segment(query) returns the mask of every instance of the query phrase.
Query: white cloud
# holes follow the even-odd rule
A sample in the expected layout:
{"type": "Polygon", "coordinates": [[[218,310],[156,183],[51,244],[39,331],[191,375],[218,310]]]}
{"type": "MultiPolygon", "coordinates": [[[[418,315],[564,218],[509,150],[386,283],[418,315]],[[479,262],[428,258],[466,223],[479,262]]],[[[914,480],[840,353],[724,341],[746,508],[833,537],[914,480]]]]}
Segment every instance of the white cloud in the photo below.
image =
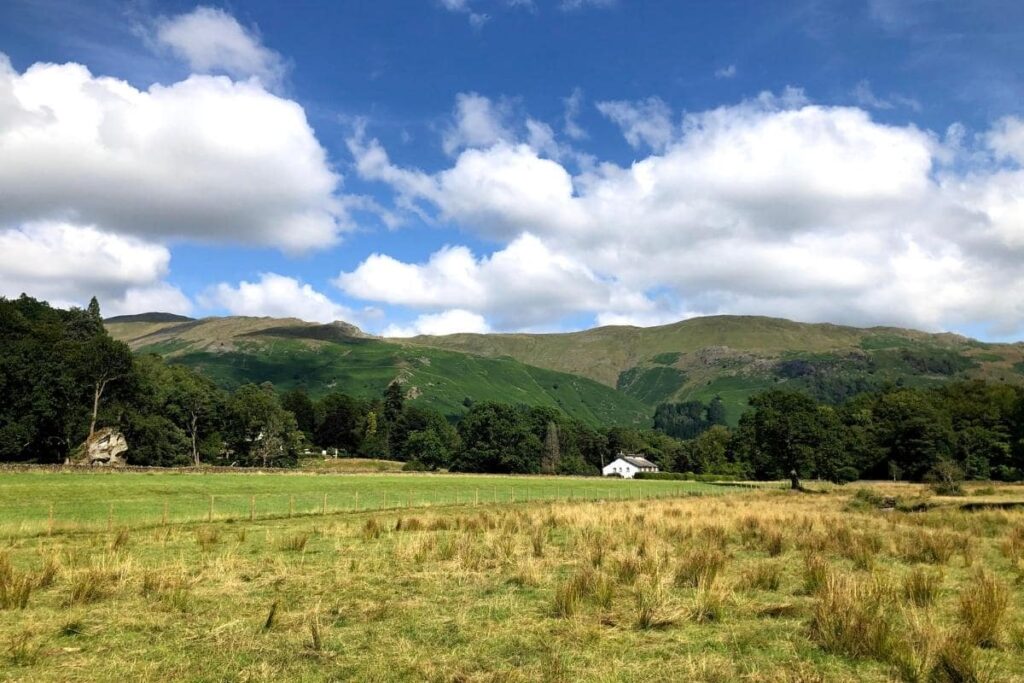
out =
{"type": "Polygon", "coordinates": [[[29,221],[56,220],[95,225],[105,231],[157,240],[177,238],[276,246],[293,252],[332,245],[347,224],[343,201],[336,195],[341,179],[332,169],[299,104],[269,93],[255,80],[236,82],[222,76],[194,76],[175,84],[140,90],[121,80],[94,76],[78,64],[35,64],[20,75],[0,56],[0,198],[0,228],[16,227],[29,221]]]}
{"type": "Polygon", "coordinates": [[[655,96],[638,102],[616,101],[599,102],[595,105],[601,113],[620,127],[626,140],[633,148],[639,148],[645,145],[656,151],[661,151],[667,146],[674,136],[671,110],[665,102],[655,96]]]}
{"type": "Polygon", "coordinates": [[[486,333],[491,331],[485,319],[480,315],[465,310],[453,309],[435,314],[426,314],[418,316],[409,326],[390,325],[383,331],[382,336],[387,337],[410,337],[420,335],[445,335],[459,333],[486,333]]]}
{"type": "Polygon", "coordinates": [[[340,320],[352,322],[355,317],[350,309],[332,301],[328,297],[294,278],[272,273],[262,273],[258,282],[241,281],[236,285],[220,283],[208,289],[200,298],[200,303],[206,308],[222,308],[232,315],[280,317],[293,317],[308,321],[329,322],[340,320]]]}
{"type": "Polygon", "coordinates": [[[715,77],[719,79],[730,79],[735,77],[737,73],[737,68],[735,64],[732,64],[716,69],[714,73],[715,77]]]}
{"type": "Polygon", "coordinates": [[[257,77],[270,88],[279,84],[285,72],[284,61],[278,53],[263,46],[259,36],[254,30],[247,30],[231,15],[220,9],[201,6],[188,13],[158,20],[155,33],[157,43],[167,47],[187,63],[195,73],[223,72],[235,77],[257,77]]]}
{"type": "Polygon", "coordinates": [[[169,271],[170,253],[166,247],[104,232],[92,226],[82,226],[59,222],[38,222],[0,231],[0,296],[14,297],[25,293],[63,307],[85,305],[91,296],[97,296],[106,315],[144,310],[132,308],[137,304],[159,306],[158,310],[186,313],[191,310],[191,303],[179,290],[163,281],[169,271]]]}
{"type": "Polygon", "coordinates": [[[581,88],[576,87],[569,97],[563,99],[564,109],[564,118],[563,129],[566,135],[574,140],[579,140],[586,139],[588,135],[578,122],[578,118],[581,112],[584,96],[581,88]]]}
{"type": "Polygon", "coordinates": [[[560,0],[559,7],[564,11],[572,11],[590,8],[607,8],[616,5],[618,0],[560,0]]]}
{"type": "Polygon", "coordinates": [[[463,148],[490,146],[500,141],[512,139],[514,135],[504,124],[509,114],[507,106],[473,92],[457,94],[453,117],[453,122],[443,136],[443,147],[446,153],[451,154],[463,148]]]}
{"type": "Polygon", "coordinates": [[[423,264],[403,264],[377,254],[338,282],[352,295],[420,308],[460,307],[496,320],[499,328],[556,322],[560,315],[589,309],[600,322],[661,322],[698,313],[752,313],[861,324],[903,324],[933,329],[984,324],[1006,331],[1024,326],[1024,305],[1016,295],[1024,281],[1024,169],[1020,169],[1020,121],[1007,118],[981,139],[989,148],[959,156],[964,135],[947,136],[949,147],[937,135],[911,126],[883,125],[859,108],[814,105],[797,89],[788,89],[780,95],[765,94],[744,103],[689,115],[672,132],[635,133],[635,140],[662,150],[624,167],[609,162],[592,164],[576,174],[526,144],[507,140],[461,152],[450,167],[433,173],[395,167],[377,141],[351,143],[362,176],[392,184],[403,201],[433,207],[439,217],[480,236],[510,245],[480,259],[464,248],[450,247],[423,264]],[[550,303],[522,292],[527,277],[517,274],[495,277],[493,263],[527,235],[548,263],[565,258],[584,276],[563,302],[561,285],[550,285],[550,303]],[[400,295],[386,283],[400,273],[419,295],[400,295]]]}
{"type": "Polygon", "coordinates": [[[868,80],[860,80],[851,93],[856,103],[863,107],[882,110],[890,110],[899,106],[917,111],[921,109],[921,104],[914,99],[895,94],[884,98],[877,96],[874,92],[868,80]]]}
{"type": "Polygon", "coordinates": [[[600,279],[585,266],[565,254],[555,253],[539,239],[524,233],[504,248],[486,257],[476,258],[466,246],[446,247],[432,254],[427,262],[419,264],[404,263],[383,254],[372,254],[352,272],[341,273],[334,283],[347,294],[361,299],[417,308],[444,309],[458,308],[493,316],[502,329],[519,329],[549,322],[570,313],[610,308],[651,308],[651,303],[623,292],[614,283],[600,279]]]}
{"type": "Polygon", "coordinates": [[[986,141],[991,150],[1001,159],[1012,159],[1019,163],[1024,165],[1024,119],[1013,117],[1004,117],[996,123],[986,137],[986,141]]]}

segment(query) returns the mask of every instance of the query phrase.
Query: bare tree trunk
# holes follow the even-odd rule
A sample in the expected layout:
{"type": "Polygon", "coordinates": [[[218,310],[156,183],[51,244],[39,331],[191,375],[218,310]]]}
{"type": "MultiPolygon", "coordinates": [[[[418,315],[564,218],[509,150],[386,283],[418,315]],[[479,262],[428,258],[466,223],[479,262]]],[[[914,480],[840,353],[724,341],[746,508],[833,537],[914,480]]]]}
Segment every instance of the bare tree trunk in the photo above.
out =
{"type": "Polygon", "coordinates": [[[104,390],[108,380],[104,378],[97,381],[94,387],[94,399],[89,431],[89,438],[91,439],[95,432],[95,430],[100,402],[104,390]]]}
{"type": "Polygon", "coordinates": [[[196,414],[192,412],[191,417],[191,440],[193,461],[195,466],[201,465],[197,445],[197,428],[198,418],[196,414]]]}

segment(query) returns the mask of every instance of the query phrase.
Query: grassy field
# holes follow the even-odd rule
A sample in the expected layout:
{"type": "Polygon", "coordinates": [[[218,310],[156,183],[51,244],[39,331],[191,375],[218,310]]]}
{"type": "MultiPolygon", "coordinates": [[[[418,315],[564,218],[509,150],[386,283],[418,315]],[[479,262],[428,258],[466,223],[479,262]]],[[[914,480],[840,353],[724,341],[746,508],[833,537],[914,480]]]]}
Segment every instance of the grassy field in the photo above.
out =
{"type": "Polygon", "coordinates": [[[33,535],[55,531],[75,531],[193,521],[243,520],[379,509],[549,500],[622,499],[698,493],[721,493],[727,489],[694,482],[613,480],[596,478],[488,476],[429,474],[313,474],[306,472],[264,474],[256,473],[187,473],[168,471],[141,473],[40,471],[0,473],[0,533],[11,535],[33,535]]]}
{"type": "MultiPolygon", "coordinates": [[[[966,511],[907,486],[861,491],[845,486],[819,496],[777,491],[739,492],[727,496],[599,502],[543,502],[367,512],[291,519],[203,523],[9,540],[0,557],[0,679],[43,681],[145,680],[576,681],[1024,681],[1024,628],[1020,622],[1024,563],[1024,513],[1019,508],[966,511]],[[885,496],[903,498],[889,510],[885,496]]],[[[1002,488],[973,501],[1021,500],[1024,488],[1002,488]]]]}

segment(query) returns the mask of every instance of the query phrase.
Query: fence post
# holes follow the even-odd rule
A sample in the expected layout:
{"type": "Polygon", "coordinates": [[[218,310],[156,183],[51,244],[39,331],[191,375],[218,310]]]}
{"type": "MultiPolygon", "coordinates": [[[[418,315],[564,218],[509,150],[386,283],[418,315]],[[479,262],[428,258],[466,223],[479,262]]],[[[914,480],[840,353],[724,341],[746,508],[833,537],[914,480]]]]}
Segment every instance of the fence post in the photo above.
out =
{"type": "Polygon", "coordinates": [[[249,517],[250,521],[255,521],[255,495],[250,496],[250,513],[249,517]]]}
{"type": "Polygon", "coordinates": [[[387,494],[385,490],[383,493],[381,510],[382,509],[386,509],[387,507],[387,494]]]}
{"type": "Polygon", "coordinates": [[[52,536],[54,527],[54,505],[52,502],[49,504],[48,523],[48,535],[52,536]]]}
{"type": "Polygon", "coordinates": [[[510,486],[510,502],[513,503],[515,502],[514,493],[514,488],[510,486]]]}
{"type": "Polygon", "coordinates": [[[215,496],[210,494],[209,503],[208,518],[208,522],[212,522],[213,516],[214,506],[214,502],[215,496]]]}
{"type": "Polygon", "coordinates": [[[355,493],[355,509],[358,510],[360,509],[359,505],[359,493],[357,490],[355,493]]]}
{"type": "Polygon", "coordinates": [[[168,522],[168,501],[165,499],[163,503],[163,513],[162,520],[163,526],[167,526],[168,522]]]}
{"type": "Polygon", "coordinates": [[[113,512],[114,506],[112,502],[109,505],[108,515],[107,526],[108,531],[111,531],[113,526],[113,512]]]}
{"type": "Polygon", "coordinates": [[[475,493],[475,505],[479,506],[479,488],[476,488],[475,493]]]}
{"type": "Polygon", "coordinates": [[[323,495],[322,507],[322,511],[321,514],[326,516],[327,512],[327,504],[328,494],[325,492],[323,495]]]}

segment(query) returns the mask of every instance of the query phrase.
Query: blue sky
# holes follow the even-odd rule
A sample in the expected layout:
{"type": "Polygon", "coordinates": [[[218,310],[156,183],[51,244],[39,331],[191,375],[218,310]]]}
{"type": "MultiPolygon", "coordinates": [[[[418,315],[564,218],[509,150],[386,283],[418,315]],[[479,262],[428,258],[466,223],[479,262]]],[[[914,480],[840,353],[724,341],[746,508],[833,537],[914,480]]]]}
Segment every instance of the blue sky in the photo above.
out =
{"type": "Polygon", "coordinates": [[[1024,307],[1013,294],[1024,281],[1024,72],[1024,5],[1008,1],[889,0],[778,2],[591,0],[412,0],[400,2],[80,2],[12,0],[0,7],[0,138],[0,295],[25,292],[69,306],[98,293],[108,315],[161,308],[195,315],[242,314],[349,320],[373,332],[397,335],[497,330],[565,330],[614,323],[648,325],[715,312],[776,315],[802,320],[954,330],[989,339],[1020,338],[1024,307]]]}

